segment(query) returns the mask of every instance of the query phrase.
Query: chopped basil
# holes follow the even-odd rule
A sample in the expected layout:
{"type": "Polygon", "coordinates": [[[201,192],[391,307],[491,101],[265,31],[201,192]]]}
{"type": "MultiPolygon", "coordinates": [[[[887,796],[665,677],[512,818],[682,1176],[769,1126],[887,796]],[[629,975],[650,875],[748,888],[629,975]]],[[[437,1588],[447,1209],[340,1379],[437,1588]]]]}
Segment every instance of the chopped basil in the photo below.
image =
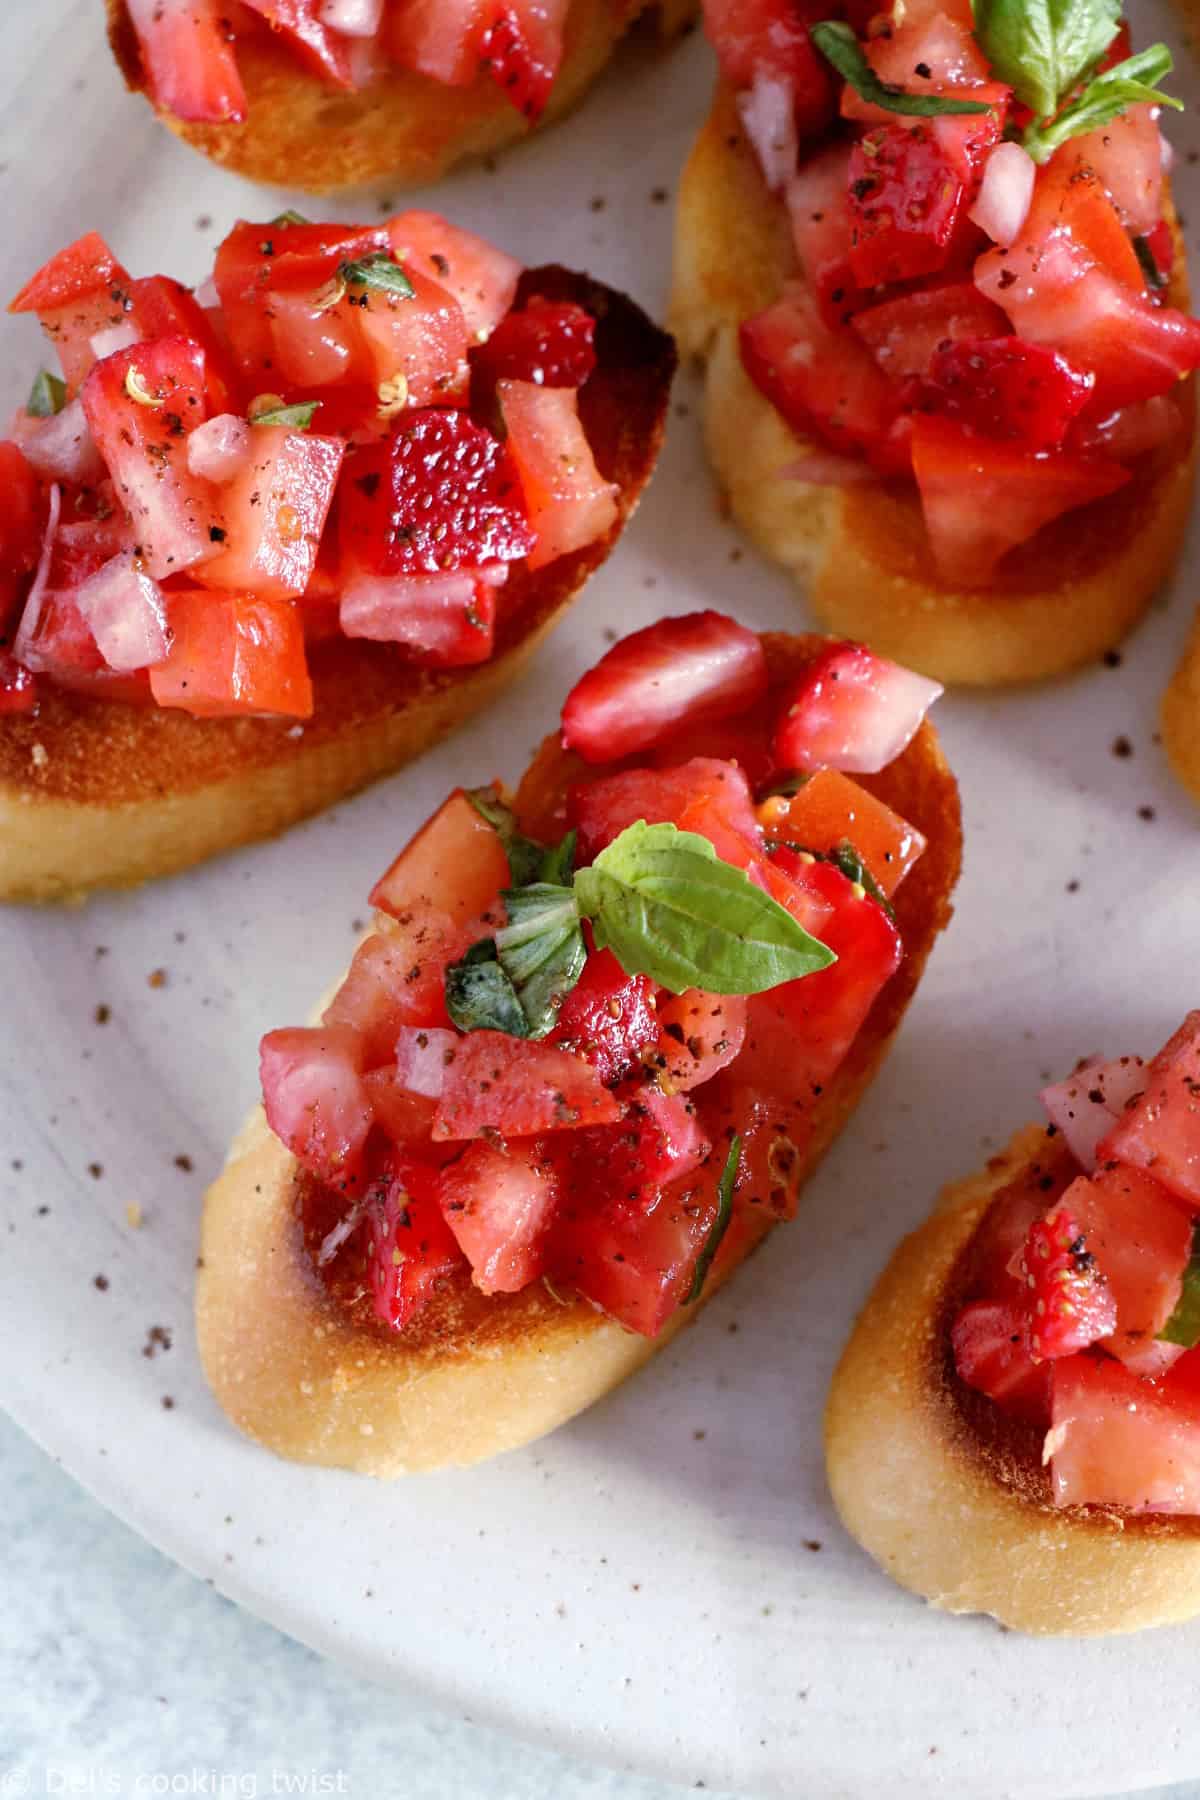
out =
{"type": "Polygon", "coordinates": [[[681,1305],[693,1305],[700,1297],[712,1264],[729,1225],[732,1213],[733,1197],[741,1150],[741,1136],[735,1135],[732,1140],[718,1187],[718,1212],[696,1264],[692,1282],[681,1305]]]}
{"type": "Polygon", "coordinates": [[[1101,129],[1135,103],[1146,103],[1183,110],[1183,103],[1153,85],[1173,69],[1173,57],[1165,44],[1158,42],[1090,80],[1079,95],[1046,124],[1031,123],[1021,141],[1036,162],[1046,162],[1056,149],[1072,137],[1101,129]]]}
{"type": "Polygon", "coordinates": [[[577,832],[571,829],[558,845],[544,851],[537,878],[543,882],[566,886],[573,880],[577,832]]]}
{"type": "Polygon", "coordinates": [[[56,415],[62,410],[66,402],[67,391],[65,381],[44,369],[35,377],[25,409],[32,417],[45,418],[56,415]]]}
{"type": "Polygon", "coordinates": [[[380,253],[360,260],[343,262],[338,269],[339,278],[348,285],[363,286],[390,293],[402,298],[412,298],[415,291],[402,266],[388,253],[380,253]]]}
{"type": "Polygon", "coordinates": [[[498,962],[495,943],[488,938],[475,944],[457,964],[450,965],[445,972],[445,1001],[451,1020],[463,1032],[488,1028],[517,1037],[529,1036],[525,1015],[511,982],[498,962]]]}
{"type": "Polygon", "coordinates": [[[811,773],[802,771],[791,771],[780,775],[766,785],[755,791],[755,799],[757,803],[773,797],[792,798],[804,788],[812,778],[811,773]]]}
{"type": "Polygon", "coordinates": [[[1136,236],[1133,240],[1133,246],[1147,284],[1151,288],[1162,291],[1167,285],[1167,277],[1160,269],[1149,242],[1145,236],[1136,236]]]}
{"type": "Polygon", "coordinates": [[[974,31],[996,79],[1012,87],[1016,96],[1040,121],[1052,117],[1063,100],[1095,66],[1115,38],[1121,19],[1121,0],[974,0],[974,31]]]}
{"type": "Polygon", "coordinates": [[[811,25],[809,33],[811,40],[849,85],[866,101],[897,115],[923,117],[987,113],[991,108],[987,103],[955,99],[935,94],[913,94],[893,84],[883,82],[871,67],[851,27],[839,21],[824,21],[811,25]]]}
{"type": "Polygon", "coordinates": [[[843,839],[830,854],[829,860],[835,864],[848,879],[862,887],[869,896],[879,904],[890,918],[895,919],[894,908],[853,844],[849,839],[843,839]]]}
{"type": "Polygon", "coordinates": [[[321,402],[314,401],[279,407],[269,411],[258,413],[251,418],[250,423],[257,426],[281,426],[303,431],[308,429],[321,402]]]}
{"type": "Polygon", "coordinates": [[[1200,1342],[1200,1221],[1193,1225],[1193,1239],[1190,1259],[1183,1273],[1181,1295],[1171,1315],[1157,1336],[1158,1340],[1190,1348],[1200,1342]]]}
{"type": "Polygon", "coordinates": [[[503,896],[509,921],[495,936],[496,956],[516,995],[526,1023],[525,1037],[542,1038],[554,1027],[564,998],[575,988],[582,974],[587,952],[581,928],[579,908],[571,888],[540,881],[523,888],[506,891],[503,896]]]}

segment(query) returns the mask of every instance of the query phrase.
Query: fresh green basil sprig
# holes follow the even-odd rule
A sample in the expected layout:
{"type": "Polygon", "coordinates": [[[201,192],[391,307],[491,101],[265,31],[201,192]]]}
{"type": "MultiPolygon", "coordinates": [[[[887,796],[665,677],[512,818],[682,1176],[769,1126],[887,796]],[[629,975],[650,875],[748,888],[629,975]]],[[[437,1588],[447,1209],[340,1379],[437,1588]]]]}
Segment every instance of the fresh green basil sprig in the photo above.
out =
{"type": "Polygon", "coordinates": [[[1170,1316],[1157,1336],[1158,1340],[1190,1348],[1200,1342],[1200,1224],[1194,1227],[1191,1255],[1183,1274],[1180,1298],[1170,1316]]]}
{"type": "Polygon", "coordinates": [[[42,368],[36,376],[32,385],[26,409],[30,417],[45,418],[57,415],[66,404],[67,391],[65,382],[59,377],[42,368]]]}
{"type": "Polygon", "coordinates": [[[1173,61],[1167,45],[1158,43],[1095,76],[1057,116],[1043,124],[1031,123],[1023,135],[1022,144],[1037,163],[1045,162],[1057,148],[1072,137],[1102,129],[1133,104],[1148,103],[1182,110],[1184,103],[1153,85],[1171,72],[1173,61]]]}
{"type": "Polygon", "coordinates": [[[930,117],[953,115],[982,114],[990,110],[989,104],[933,94],[913,94],[900,87],[882,81],[869,63],[851,27],[843,22],[830,20],[813,24],[809,34],[812,42],[862,99],[881,108],[903,116],[930,117]]]}
{"type": "Polygon", "coordinates": [[[700,1298],[713,1262],[731,1220],[735,1185],[741,1150],[741,1136],[735,1135],[732,1139],[718,1187],[718,1212],[696,1264],[692,1282],[681,1304],[692,1305],[700,1298]]]}
{"type": "Polygon", "coordinates": [[[610,948],[628,975],[645,974],[675,994],[694,987],[721,994],[751,995],[818,971],[837,959],[742,870],[720,860],[709,840],[668,823],[631,825],[572,879],[573,841],[550,852],[521,837],[492,789],[471,795],[478,809],[498,827],[513,869],[524,868],[534,878],[503,892],[509,922],[446,971],[446,1003],[452,1020],[461,1030],[491,1029],[536,1039],[552,1030],[562,1003],[582,975],[587,951],[581,924],[588,919],[596,948],[610,948]],[[531,850],[539,851],[539,866],[534,870],[531,850]]]}

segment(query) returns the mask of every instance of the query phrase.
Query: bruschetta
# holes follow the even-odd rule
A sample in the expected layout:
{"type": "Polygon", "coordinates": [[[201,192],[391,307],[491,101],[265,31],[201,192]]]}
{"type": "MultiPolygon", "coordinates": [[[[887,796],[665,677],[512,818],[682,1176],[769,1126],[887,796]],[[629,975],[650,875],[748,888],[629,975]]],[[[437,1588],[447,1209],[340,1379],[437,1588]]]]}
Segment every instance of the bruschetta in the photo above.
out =
{"type": "Polygon", "coordinates": [[[673,344],[626,298],[555,265],[531,269],[432,214],[411,212],[374,226],[311,224],[290,213],[265,224],[238,223],[219,249],[212,279],[195,293],[161,275],[133,281],[94,232],[62,252],[15,299],[14,311],[37,314],[61,362],[61,375],[41,373],[0,454],[0,899],[49,899],[160,875],[284,828],[422,752],[499,690],[611,548],[655,466],[674,365],[673,344]]]}
{"type": "Polygon", "coordinates": [[[548,1432],[600,1397],[667,1343],[777,1222],[794,1213],[800,1188],[848,1117],[892,1038],[948,912],[961,857],[958,792],[924,712],[937,687],[850,644],[753,634],[720,614],[666,620],[619,642],[579,684],[511,799],[495,786],[453,794],[387,870],[371,896],[378,918],[316,1026],[269,1033],[260,1051],[263,1096],[206,1199],[196,1300],[199,1349],[215,1395],[237,1426],[280,1455],[383,1476],[479,1460],[548,1432]]]}
{"type": "Polygon", "coordinates": [[[387,176],[406,184],[432,182],[461,159],[493,153],[567,112],[584,95],[640,13],[652,13],[664,39],[676,34],[695,14],[693,0],[476,0],[106,0],[110,43],[128,88],[146,95],[159,117],[177,134],[213,160],[253,180],[321,193],[387,176]]]}
{"type": "Polygon", "coordinates": [[[826,1418],[826,1457],[832,1494],[847,1528],[894,1579],[947,1611],[987,1613],[1021,1631],[1081,1635],[1121,1632],[1190,1618],[1200,1609],[1200,1015],[1194,1011],[1156,1057],[1093,1061],[1041,1095],[1051,1124],[1026,1128],[979,1174],[948,1187],[930,1219],[903,1243],[868,1301],[834,1377],[826,1418]]]}
{"type": "Polygon", "coordinates": [[[722,69],[714,103],[684,171],[678,203],[672,322],[681,349],[706,362],[706,430],[710,459],[733,513],[766,552],[796,574],[823,623],[944,681],[990,685],[1050,676],[1097,658],[1132,628],[1175,565],[1189,514],[1194,454],[1192,371],[1200,361],[1200,323],[1189,317],[1185,255],[1170,199],[1156,82],[1171,65],[1162,45],[1130,58],[1127,34],[1103,8],[1103,53],[1084,35],[1090,65],[1060,57],[1057,89],[1026,43],[1014,49],[1005,26],[1020,10],[980,3],[963,0],[906,0],[891,13],[868,6],[708,0],[704,12],[722,69]],[[1112,115],[1106,95],[1147,96],[1112,115]]]}

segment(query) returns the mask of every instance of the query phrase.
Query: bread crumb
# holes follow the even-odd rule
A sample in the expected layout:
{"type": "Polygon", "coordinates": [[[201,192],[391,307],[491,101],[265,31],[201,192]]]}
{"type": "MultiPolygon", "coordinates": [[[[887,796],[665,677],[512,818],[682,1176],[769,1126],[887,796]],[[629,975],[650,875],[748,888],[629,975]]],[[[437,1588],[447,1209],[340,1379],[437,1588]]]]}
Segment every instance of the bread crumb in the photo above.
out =
{"type": "Polygon", "coordinates": [[[144,1219],[143,1210],[137,1202],[129,1202],[126,1206],[126,1218],[128,1227],[135,1230],[142,1228],[144,1219]]]}
{"type": "Polygon", "coordinates": [[[153,989],[163,989],[167,984],[168,978],[167,971],[163,968],[155,968],[147,978],[148,985],[153,989]]]}

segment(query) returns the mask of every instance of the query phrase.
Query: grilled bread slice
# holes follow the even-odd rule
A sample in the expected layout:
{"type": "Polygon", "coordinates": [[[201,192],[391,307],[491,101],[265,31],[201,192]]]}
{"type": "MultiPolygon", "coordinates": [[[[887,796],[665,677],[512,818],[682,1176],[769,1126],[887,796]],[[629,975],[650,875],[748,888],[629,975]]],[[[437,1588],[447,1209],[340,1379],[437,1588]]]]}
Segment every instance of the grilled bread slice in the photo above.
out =
{"type": "MultiPolygon", "coordinates": [[[[578,1299],[562,1305],[538,1282],[518,1294],[484,1297],[458,1276],[400,1334],[358,1324],[332,1301],[305,1251],[298,1214],[302,1177],[298,1164],[270,1132],[260,1106],[251,1115],[206,1199],[195,1309],[202,1360],[216,1396],[233,1421],[258,1442],[291,1459],[349,1468],[380,1477],[478,1461],[544,1434],[581,1411],[639,1368],[690,1319],[696,1308],[681,1310],[656,1340],[631,1334],[578,1299]]],[[[906,954],[899,970],[881,992],[840,1070],[815,1103],[804,1174],[811,1172],[847,1121],[901,1022],[937,935],[947,922],[962,849],[958,791],[932,728],[926,723],[906,751],[879,775],[858,778],[924,833],[929,845],[894,899],[906,954]]],[[[794,675],[822,645],[821,638],[768,635],[765,640],[773,684],[794,675]]],[[[564,791],[568,769],[555,737],[547,740],[536,763],[539,794],[552,790],[559,770],[564,791]]],[[[717,1256],[705,1295],[733,1274],[734,1261],[717,1256]]]]}
{"type": "Polygon", "coordinates": [[[45,900],[78,896],[97,886],[127,885],[180,870],[216,853],[276,833],[414,758],[492,700],[514,676],[615,542],[653,471],[662,438],[675,359],[673,343],[630,300],[584,276],[550,266],[525,272],[518,294],[577,301],[596,316],[597,368],[579,393],[581,419],[601,473],[619,485],[619,519],[607,536],[532,573],[522,562],[511,571],[493,657],[483,665],[435,670],[416,667],[390,645],[339,638],[316,644],[310,653],[316,709],[305,725],[266,719],[199,719],[174,710],[113,703],[50,688],[36,713],[0,720],[0,900],[45,900]]]}
{"type": "Polygon", "coordinates": [[[1163,743],[1175,773],[1196,799],[1200,802],[1200,613],[1192,626],[1184,652],[1164,695],[1161,710],[1163,743]]]}
{"type": "MultiPolygon", "coordinates": [[[[462,159],[490,154],[528,135],[531,126],[485,71],[469,87],[454,87],[397,67],[366,89],[348,92],[323,82],[264,26],[239,41],[237,61],[248,103],[245,123],[191,124],[160,111],[159,116],[180,137],[219,164],[251,179],[319,194],[385,177],[413,185],[433,182],[462,159]]],[[[682,29],[696,13],[695,0],[573,0],[567,17],[564,59],[540,123],[548,123],[568,112],[591,86],[638,15],[651,10],[665,40],[682,29]]],[[[129,89],[145,93],[147,86],[139,44],[125,0],[106,0],[110,44],[129,89]]]]}
{"type": "MultiPolygon", "coordinates": [[[[761,548],[797,576],[823,625],[944,682],[990,685],[1044,678],[1093,661],[1129,632],[1176,564],[1189,516],[1195,461],[1194,398],[1190,380],[1181,391],[1184,424],[1179,441],[1146,458],[1133,479],[1112,497],[1061,517],[1004,559],[992,586],[958,591],[937,581],[918,499],[911,484],[812,485],[780,474],[806,450],[743,370],[738,344],[739,323],[772,303],[798,270],[785,207],[769,193],[740,124],[732,90],[722,84],[685,167],[678,202],[671,323],[681,350],[706,363],[706,434],[710,460],[733,514],[761,548]]],[[[1188,294],[1183,245],[1175,226],[1177,256],[1169,293],[1172,305],[1187,308],[1188,294]]]]}
{"type": "Polygon", "coordinates": [[[835,1372],[826,1414],[825,1451],[832,1497],[848,1530],[895,1580],[942,1610],[990,1614],[1010,1628],[1037,1634],[1101,1635],[1180,1621],[1200,1613],[1200,1518],[1128,1513],[1112,1507],[1055,1508],[1041,1457],[1043,1432],[1008,1416],[956,1377],[948,1333],[971,1277],[971,1242],[994,1199],[1016,1186],[1031,1186],[1047,1206],[1079,1171],[1067,1151],[1040,1126],[1028,1126],[980,1172],[946,1188],[930,1218],[901,1244],[868,1300],[835,1372]]]}

